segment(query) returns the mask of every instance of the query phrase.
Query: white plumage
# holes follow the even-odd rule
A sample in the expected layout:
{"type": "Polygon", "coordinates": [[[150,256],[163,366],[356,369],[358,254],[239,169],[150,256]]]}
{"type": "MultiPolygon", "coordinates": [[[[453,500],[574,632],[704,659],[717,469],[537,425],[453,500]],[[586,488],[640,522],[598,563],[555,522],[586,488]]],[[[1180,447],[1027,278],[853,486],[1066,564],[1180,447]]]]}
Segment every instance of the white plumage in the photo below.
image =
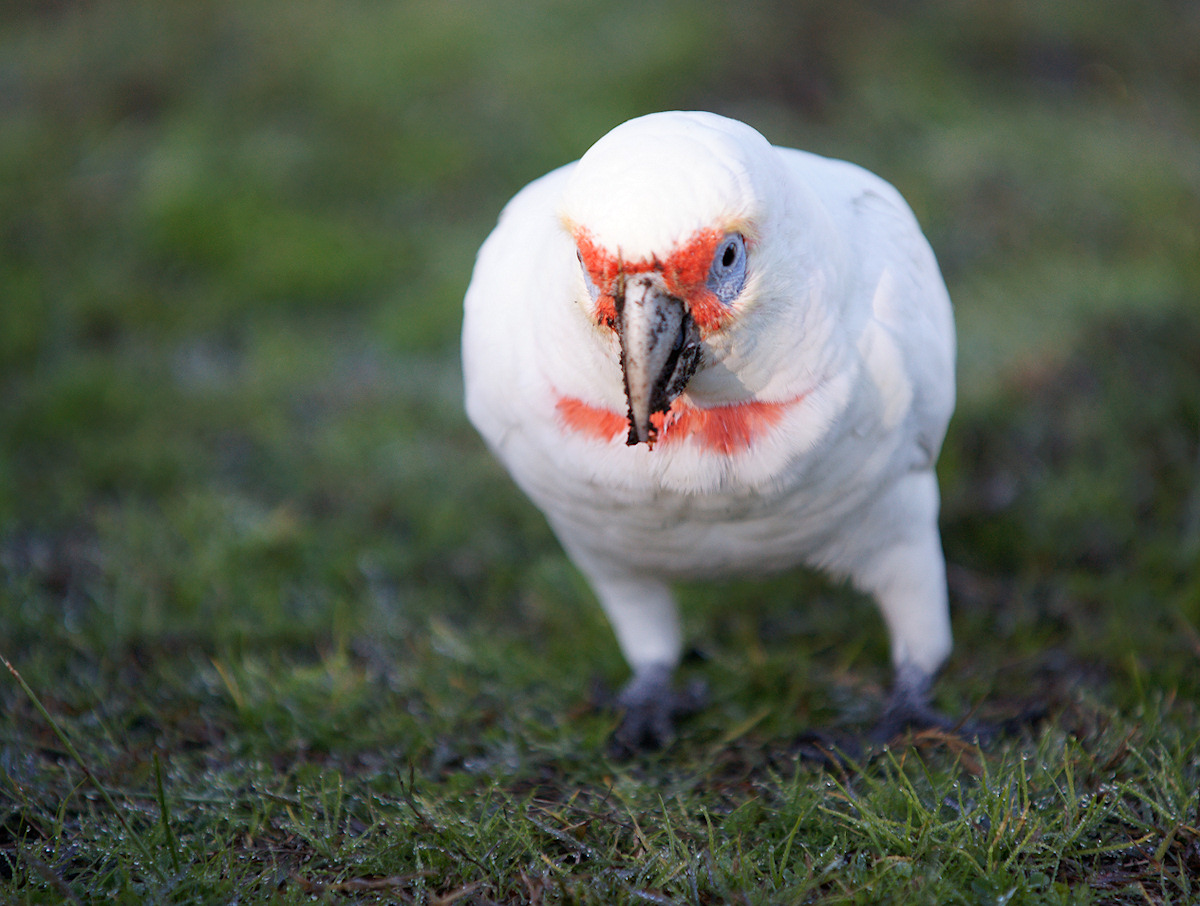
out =
{"type": "Polygon", "coordinates": [[[519,485],[545,514],[571,558],[590,580],[635,675],[620,699],[628,711],[622,733],[629,744],[665,742],[678,701],[668,682],[683,647],[670,580],[710,575],[755,574],[804,564],[847,579],[876,599],[887,623],[898,680],[890,713],[906,719],[936,720],[925,704],[929,679],[951,649],[945,574],[937,525],[938,493],[933,468],[954,403],[954,332],[949,299],[934,257],[909,208],[889,184],[858,166],[772,145],[749,126],[714,114],[670,112],[630,120],[601,138],[582,158],[531,183],[508,204],[480,252],[465,302],[463,353],[468,415],[519,485]]]}

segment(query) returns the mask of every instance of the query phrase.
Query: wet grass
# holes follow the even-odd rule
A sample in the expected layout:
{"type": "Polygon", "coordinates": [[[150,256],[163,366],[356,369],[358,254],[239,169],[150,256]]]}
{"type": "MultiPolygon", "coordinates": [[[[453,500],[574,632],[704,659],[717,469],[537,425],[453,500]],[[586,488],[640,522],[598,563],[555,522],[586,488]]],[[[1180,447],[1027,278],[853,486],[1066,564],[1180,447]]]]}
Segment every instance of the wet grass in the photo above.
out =
{"type": "Polygon", "coordinates": [[[449,902],[1192,903],[1200,896],[1200,680],[1200,107],[1200,21],[1181,7],[1097,10],[1093,5],[846,4],[511,6],[129,3],[0,5],[0,650],[30,687],[0,672],[0,889],[6,902],[449,902]],[[806,574],[686,589],[690,674],[706,678],[714,697],[671,750],[626,763],[606,756],[612,716],[592,706],[594,682],[619,683],[625,670],[600,612],[539,517],[489,458],[462,414],[456,348],[460,306],[474,253],[505,199],[527,180],[577,155],[618,120],[666,107],[706,107],[747,119],[775,140],[861,161],[898,184],[925,225],[949,280],[960,326],[962,399],[940,467],[957,647],[937,689],[940,706],[1006,727],[982,750],[933,733],[833,760],[814,758],[813,726],[857,734],[883,703],[886,640],[867,601],[806,574]]]}

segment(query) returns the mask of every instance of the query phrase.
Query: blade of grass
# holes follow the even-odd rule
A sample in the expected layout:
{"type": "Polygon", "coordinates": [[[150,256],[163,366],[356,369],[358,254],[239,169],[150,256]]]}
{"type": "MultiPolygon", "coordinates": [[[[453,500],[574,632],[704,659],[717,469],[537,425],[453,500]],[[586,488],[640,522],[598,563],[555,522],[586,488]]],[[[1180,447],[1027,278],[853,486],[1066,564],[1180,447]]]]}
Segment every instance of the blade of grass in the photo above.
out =
{"type": "Polygon", "coordinates": [[[804,815],[800,813],[797,817],[786,839],[782,855],[778,863],[776,870],[776,883],[781,886],[784,884],[783,874],[788,862],[793,844],[795,838],[801,825],[804,815]]]}
{"type": "Polygon", "coordinates": [[[181,868],[178,850],[178,846],[171,826],[170,815],[166,799],[162,774],[161,759],[156,751],[153,760],[155,772],[156,790],[162,823],[173,867],[177,873],[181,868]]]}
{"type": "Polygon", "coordinates": [[[17,681],[30,700],[55,733],[66,750],[101,796],[118,821],[127,835],[137,846],[149,866],[158,876],[160,880],[165,882],[166,878],[152,856],[150,849],[140,835],[133,831],[107,789],[92,772],[65,732],[58,724],[20,673],[7,658],[0,654],[0,660],[17,681]]]}

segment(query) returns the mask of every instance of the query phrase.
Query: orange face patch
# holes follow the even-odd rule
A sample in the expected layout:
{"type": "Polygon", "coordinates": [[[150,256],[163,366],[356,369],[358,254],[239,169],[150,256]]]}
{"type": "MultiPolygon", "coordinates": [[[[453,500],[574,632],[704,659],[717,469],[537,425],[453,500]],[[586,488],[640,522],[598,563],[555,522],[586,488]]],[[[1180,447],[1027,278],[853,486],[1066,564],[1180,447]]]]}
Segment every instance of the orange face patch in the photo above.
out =
{"type": "MultiPolygon", "coordinates": [[[[752,401],[700,409],[680,398],[676,399],[666,413],[653,413],[651,420],[657,430],[657,442],[666,445],[694,438],[704,449],[723,455],[731,455],[749,448],[756,439],[779,423],[787,410],[803,400],[803,396],[788,401],[775,403],[752,401]]],[[[572,431],[606,442],[623,441],[629,425],[626,417],[607,409],[592,405],[573,397],[559,397],[556,407],[563,425],[572,431]]]]}
{"type": "Polygon", "coordinates": [[[653,257],[649,259],[623,260],[598,244],[586,229],[576,228],[574,235],[581,260],[598,292],[595,314],[597,321],[615,329],[617,321],[614,294],[617,277],[653,272],[660,274],[668,292],[685,301],[696,324],[704,334],[719,329],[729,310],[706,285],[714,254],[724,235],[715,230],[699,230],[664,259],[653,257]]]}

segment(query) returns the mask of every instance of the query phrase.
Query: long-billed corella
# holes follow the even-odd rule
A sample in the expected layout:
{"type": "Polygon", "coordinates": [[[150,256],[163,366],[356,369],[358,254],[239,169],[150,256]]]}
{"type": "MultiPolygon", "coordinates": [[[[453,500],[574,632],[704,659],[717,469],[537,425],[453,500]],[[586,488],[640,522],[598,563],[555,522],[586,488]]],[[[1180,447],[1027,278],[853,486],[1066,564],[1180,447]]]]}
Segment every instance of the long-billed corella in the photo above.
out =
{"type": "Polygon", "coordinates": [[[810,567],[847,580],[876,600],[888,628],[896,680],[885,718],[892,723],[946,723],[929,705],[930,680],[951,649],[944,562],[937,523],[939,498],[934,466],[955,401],[955,337],[950,300],[934,257],[910,209],[890,184],[858,166],[771,144],[744,123],[707,113],[665,112],[630,120],[605,135],[581,158],[531,183],[513,198],[480,251],[465,302],[463,349],[467,413],[492,450],[544,515],[600,600],[634,674],[617,699],[625,712],[617,738],[627,746],[663,744],[673,737],[672,719],[689,701],[671,683],[683,646],[671,580],[810,567]]]}

